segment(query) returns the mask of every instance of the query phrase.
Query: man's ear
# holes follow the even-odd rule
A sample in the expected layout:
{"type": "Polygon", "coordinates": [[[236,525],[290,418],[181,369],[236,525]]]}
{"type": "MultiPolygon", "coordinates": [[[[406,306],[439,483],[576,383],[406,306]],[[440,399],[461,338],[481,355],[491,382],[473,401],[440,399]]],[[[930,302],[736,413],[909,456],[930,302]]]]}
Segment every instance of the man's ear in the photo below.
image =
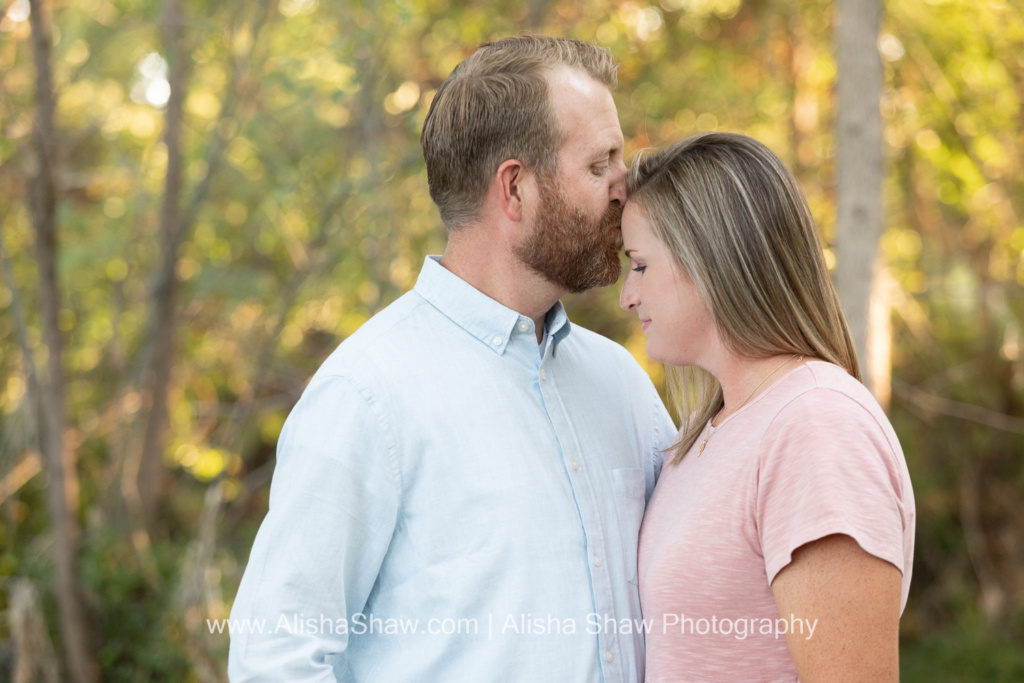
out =
{"type": "Polygon", "coordinates": [[[508,159],[501,164],[496,172],[495,180],[499,194],[501,210],[509,221],[516,222],[522,221],[526,211],[527,201],[533,191],[535,185],[533,176],[520,161],[513,159],[508,159]]]}

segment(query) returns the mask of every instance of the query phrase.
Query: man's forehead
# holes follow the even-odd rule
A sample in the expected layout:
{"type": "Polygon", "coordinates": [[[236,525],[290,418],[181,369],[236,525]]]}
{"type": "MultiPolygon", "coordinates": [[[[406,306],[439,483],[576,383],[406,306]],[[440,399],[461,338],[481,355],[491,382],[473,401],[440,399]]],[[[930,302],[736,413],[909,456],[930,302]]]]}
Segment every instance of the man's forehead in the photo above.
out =
{"type": "Polygon", "coordinates": [[[546,75],[553,92],[556,88],[569,90],[584,94],[590,92],[596,87],[608,90],[607,87],[592,76],[583,69],[562,64],[549,69],[546,75]]]}
{"type": "Polygon", "coordinates": [[[571,111],[585,100],[611,98],[611,90],[604,84],[582,69],[564,65],[559,65],[549,70],[546,75],[549,86],[549,94],[557,112],[563,109],[571,111]]]}
{"type": "Polygon", "coordinates": [[[570,129],[562,132],[569,134],[574,132],[583,133],[578,127],[589,123],[618,130],[618,120],[617,111],[609,88],[582,70],[565,66],[561,66],[549,72],[550,95],[556,116],[560,123],[570,125],[570,129]],[[606,120],[594,120],[595,117],[606,120]]]}

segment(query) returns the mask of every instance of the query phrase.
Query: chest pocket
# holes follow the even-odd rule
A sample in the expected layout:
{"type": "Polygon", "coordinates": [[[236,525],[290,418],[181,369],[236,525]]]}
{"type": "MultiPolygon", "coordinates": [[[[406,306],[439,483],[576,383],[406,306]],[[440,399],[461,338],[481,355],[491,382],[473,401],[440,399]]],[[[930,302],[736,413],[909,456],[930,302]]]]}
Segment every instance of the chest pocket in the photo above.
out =
{"type": "Polygon", "coordinates": [[[627,580],[632,584],[637,585],[637,556],[638,536],[645,509],[645,491],[646,483],[644,470],[639,468],[612,469],[611,477],[625,563],[627,580]]]}

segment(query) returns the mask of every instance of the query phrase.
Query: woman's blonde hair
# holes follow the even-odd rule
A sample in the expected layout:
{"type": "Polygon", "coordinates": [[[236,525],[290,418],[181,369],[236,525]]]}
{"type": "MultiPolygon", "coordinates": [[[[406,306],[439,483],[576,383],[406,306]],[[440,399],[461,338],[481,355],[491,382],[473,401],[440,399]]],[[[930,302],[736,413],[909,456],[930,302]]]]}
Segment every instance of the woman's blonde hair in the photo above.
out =
{"type": "MultiPolygon", "coordinates": [[[[798,184],[783,162],[762,143],[743,135],[717,132],[693,136],[658,152],[640,157],[633,165],[627,180],[629,203],[640,208],[658,239],[666,246],[699,291],[723,342],[737,355],[750,358],[765,358],[780,354],[800,354],[833,362],[860,380],[860,371],[853,342],[828,272],[810,211],[798,184]]],[[[681,437],[672,449],[673,463],[679,463],[709,421],[724,405],[721,386],[711,374],[695,366],[668,369],[670,397],[684,425],[681,437]]]]}

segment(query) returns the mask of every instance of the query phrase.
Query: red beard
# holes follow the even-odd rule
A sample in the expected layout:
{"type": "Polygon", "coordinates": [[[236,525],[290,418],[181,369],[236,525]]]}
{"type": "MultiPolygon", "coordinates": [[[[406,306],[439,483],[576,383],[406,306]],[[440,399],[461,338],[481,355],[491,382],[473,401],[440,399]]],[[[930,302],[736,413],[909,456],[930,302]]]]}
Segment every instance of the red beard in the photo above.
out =
{"type": "Polygon", "coordinates": [[[618,280],[621,270],[619,252],[622,246],[621,223],[622,208],[619,202],[611,202],[603,215],[597,220],[590,218],[581,208],[571,205],[556,178],[547,184],[542,178],[539,183],[541,206],[533,232],[515,250],[520,260],[553,283],[573,292],[581,292],[592,288],[611,285],[618,280]]]}

